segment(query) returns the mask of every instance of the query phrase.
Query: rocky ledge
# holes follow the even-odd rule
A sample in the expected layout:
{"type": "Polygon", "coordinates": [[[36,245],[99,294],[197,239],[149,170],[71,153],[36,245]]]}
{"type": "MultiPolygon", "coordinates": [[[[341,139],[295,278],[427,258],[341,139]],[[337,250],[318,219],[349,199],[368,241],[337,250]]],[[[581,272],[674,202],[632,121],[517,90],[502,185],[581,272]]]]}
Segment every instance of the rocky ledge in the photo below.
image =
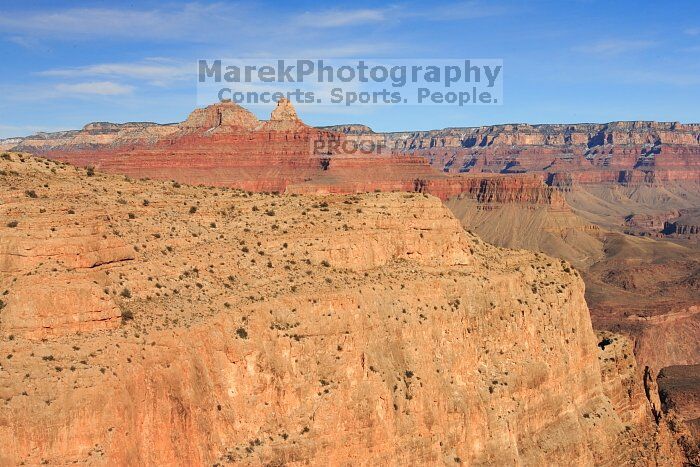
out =
{"type": "Polygon", "coordinates": [[[317,196],[252,194],[225,188],[192,187],[170,182],[133,180],[15,154],[0,161],[0,212],[3,219],[15,219],[0,226],[1,238],[15,238],[5,251],[26,253],[6,255],[0,275],[3,310],[0,314],[0,404],[0,463],[211,464],[385,463],[390,464],[646,464],[678,462],[674,443],[663,437],[664,418],[655,418],[647,397],[623,389],[634,378],[625,364],[600,363],[601,347],[591,325],[580,276],[568,263],[537,254],[496,248],[465,232],[437,198],[419,193],[381,193],[317,196]],[[64,278],[83,290],[44,308],[26,303],[49,301],[65,290],[64,278]],[[86,317],[87,301],[76,297],[94,297],[112,311],[86,317]],[[68,239],[95,235],[83,248],[68,239]]]}

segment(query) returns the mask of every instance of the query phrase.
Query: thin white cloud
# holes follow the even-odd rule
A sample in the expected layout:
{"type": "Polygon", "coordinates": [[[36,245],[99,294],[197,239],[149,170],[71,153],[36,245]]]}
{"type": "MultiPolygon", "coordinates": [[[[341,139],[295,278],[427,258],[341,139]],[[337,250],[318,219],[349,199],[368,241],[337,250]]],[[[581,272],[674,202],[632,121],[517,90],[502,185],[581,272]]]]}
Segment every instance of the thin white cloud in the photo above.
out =
{"type": "Polygon", "coordinates": [[[300,57],[323,58],[321,57],[333,58],[374,56],[385,53],[392,52],[396,52],[403,48],[397,44],[391,43],[348,43],[343,45],[312,48],[297,49],[293,55],[300,57]]]}
{"type": "Polygon", "coordinates": [[[604,55],[616,55],[641,50],[647,49],[656,45],[655,41],[645,40],[634,40],[612,39],[598,41],[590,44],[582,45],[574,48],[575,51],[589,54],[604,55]]]}
{"type": "Polygon", "coordinates": [[[36,73],[37,75],[47,77],[60,77],[65,78],[90,77],[125,78],[129,79],[142,80],[154,85],[166,85],[172,82],[191,78],[195,76],[196,67],[194,63],[186,63],[165,59],[150,59],[142,61],[129,63],[108,63],[96,64],[78,67],[52,69],[36,73]]]}
{"type": "Polygon", "coordinates": [[[381,23],[398,22],[409,19],[419,19],[425,21],[454,21],[506,14],[509,10],[497,4],[489,4],[478,1],[462,1],[442,5],[406,3],[393,5],[385,8],[339,9],[332,9],[312,11],[307,11],[297,16],[294,21],[297,26],[309,28],[333,28],[381,23]]]}
{"type": "Polygon", "coordinates": [[[124,85],[108,81],[101,81],[97,82],[88,82],[69,84],[65,83],[57,84],[54,89],[60,93],[64,93],[78,95],[89,95],[112,96],[131,94],[134,89],[132,86],[124,85]]]}
{"type": "Polygon", "coordinates": [[[49,50],[46,46],[42,45],[40,41],[33,37],[23,36],[11,36],[6,39],[10,42],[20,46],[28,50],[49,50]]]}
{"type": "Polygon", "coordinates": [[[684,31],[685,34],[692,36],[696,36],[700,35],[700,27],[697,27],[693,28],[689,28],[684,31]]]}
{"type": "Polygon", "coordinates": [[[700,74],[685,72],[657,72],[645,70],[629,70],[618,73],[618,79],[623,82],[632,84],[653,85],[666,85],[684,87],[692,87],[700,85],[700,74]]]}
{"type": "Polygon", "coordinates": [[[245,38],[254,39],[262,37],[294,42],[296,36],[311,30],[328,30],[353,26],[390,24],[395,25],[408,20],[437,21],[455,21],[503,14],[513,11],[500,5],[476,0],[432,5],[412,1],[379,8],[318,9],[291,16],[283,22],[270,21],[269,12],[260,7],[242,4],[214,3],[198,3],[172,4],[165,8],[98,8],[94,7],[57,9],[46,11],[27,11],[0,12],[0,30],[10,35],[12,41],[24,47],[49,39],[87,40],[104,38],[124,40],[187,41],[194,43],[216,43],[245,38]]]}
{"type": "Polygon", "coordinates": [[[206,39],[210,33],[224,27],[230,28],[237,18],[236,12],[239,7],[217,3],[209,4],[190,3],[175,7],[146,10],[114,8],[72,8],[50,11],[32,11],[0,14],[0,29],[16,33],[46,37],[115,37],[125,39],[179,39],[185,37],[191,40],[206,39]]]}
{"type": "Polygon", "coordinates": [[[307,11],[296,17],[296,22],[300,27],[331,28],[358,25],[370,23],[381,22],[386,20],[389,9],[359,9],[351,10],[334,9],[322,11],[307,11]]]}

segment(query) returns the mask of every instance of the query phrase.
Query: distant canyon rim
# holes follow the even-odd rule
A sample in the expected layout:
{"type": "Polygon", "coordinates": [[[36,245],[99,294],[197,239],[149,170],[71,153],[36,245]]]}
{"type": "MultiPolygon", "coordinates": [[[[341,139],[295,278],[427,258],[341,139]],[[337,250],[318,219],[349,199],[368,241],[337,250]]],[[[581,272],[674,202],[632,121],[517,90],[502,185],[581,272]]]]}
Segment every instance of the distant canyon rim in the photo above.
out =
{"type": "Polygon", "coordinates": [[[0,388],[6,409],[0,417],[0,441],[10,447],[0,455],[0,463],[67,462],[301,464],[320,459],[338,462],[533,464],[546,461],[586,464],[665,465],[699,461],[700,395],[700,124],[649,122],[541,125],[516,124],[381,134],[357,123],[315,128],[304,124],[289,101],[281,100],[265,122],[231,101],[197,109],[182,123],[92,123],[79,130],[0,140],[1,199],[0,274],[2,351],[0,388]],[[375,142],[387,150],[368,155],[337,144],[327,154],[313,154],[314,141],[375,142]]]}

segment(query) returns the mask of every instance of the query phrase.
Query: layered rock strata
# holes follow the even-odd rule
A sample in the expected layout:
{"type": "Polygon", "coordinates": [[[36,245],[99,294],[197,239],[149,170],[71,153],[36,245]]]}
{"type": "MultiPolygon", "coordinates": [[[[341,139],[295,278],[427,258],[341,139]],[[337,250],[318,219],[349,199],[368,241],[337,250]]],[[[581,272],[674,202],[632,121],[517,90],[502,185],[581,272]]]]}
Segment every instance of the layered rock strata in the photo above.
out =
{"type": "Polygon", "coordinates": [[[635,442],[640,436],[656,436],[643,419],[643,408],[623,408],[608,377],[602,378],[598,340],[592,330],[579,275],[565,263],[538,254],[495,248],[466,233],[437,198],[415,193],[313,196],[250,194],[229,189],[192,187],[170,182],[135,181],[36,159],[13,156],[1,161],[1,216],[18,220],[0,226],[3,239],[10,236],[37,242],[47,237],[66,238],[101,215],[102,239],[129,245],[129,255],[100,253],[82,261],[83,252],[47,243],[38,262],[26,261],[1,270],[0,283],[4,308],[0,314],[0,395],[4,409],[0,413],[0,463],[61,464],[80,462],[115,464],[304,464],[308,463],[409,464],[557,464],[668,463],[674,457],[658,447],[635,442]],[[26,279],[62,291],[57,275],[75,277],[86,269],[92,274],[80,284],[95,284],[100,299],[116,305],[122,318],[117,325],[67,329],[62,322],[83,322],[83,301],[66,300],[50,321],[23,304],[26,279]],[[15,323],[20,312],[44,329],[38,336],[15,323]],[[47,224],[31,230],[32,218],[47,224]]]}

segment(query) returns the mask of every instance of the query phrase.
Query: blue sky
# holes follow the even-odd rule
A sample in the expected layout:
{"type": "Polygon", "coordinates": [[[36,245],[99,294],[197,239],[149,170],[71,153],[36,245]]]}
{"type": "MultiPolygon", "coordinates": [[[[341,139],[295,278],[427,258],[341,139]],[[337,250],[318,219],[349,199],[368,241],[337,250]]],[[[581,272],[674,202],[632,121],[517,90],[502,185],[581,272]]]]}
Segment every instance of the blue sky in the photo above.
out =
{"type": "MultiPolygon", "coordinates": [[[[377,130],[389,131],[507,123],[601,122],[619,120],[700,121],[700,2],[694,0],[662,2],[573,0],[545,1],[471,1],[370,3],[360,1],[322,5],[315,2],[82,2],[40,1],[12,2],[4,0],[0,4],[0,54],[4,66],[0,78],[0,138],[44,131],[78,128],[91,121],[145,121],[168,122],[183,120],[196,104],[196,59],[221,57],[502,58],[504,62],[504,105],[491,107],[383,106],[303,110],[302,118],[309,124],[365,123],[377,130]]],[[[259,116],[265,119],[271,109],[261,109],[259,116]]]]}

